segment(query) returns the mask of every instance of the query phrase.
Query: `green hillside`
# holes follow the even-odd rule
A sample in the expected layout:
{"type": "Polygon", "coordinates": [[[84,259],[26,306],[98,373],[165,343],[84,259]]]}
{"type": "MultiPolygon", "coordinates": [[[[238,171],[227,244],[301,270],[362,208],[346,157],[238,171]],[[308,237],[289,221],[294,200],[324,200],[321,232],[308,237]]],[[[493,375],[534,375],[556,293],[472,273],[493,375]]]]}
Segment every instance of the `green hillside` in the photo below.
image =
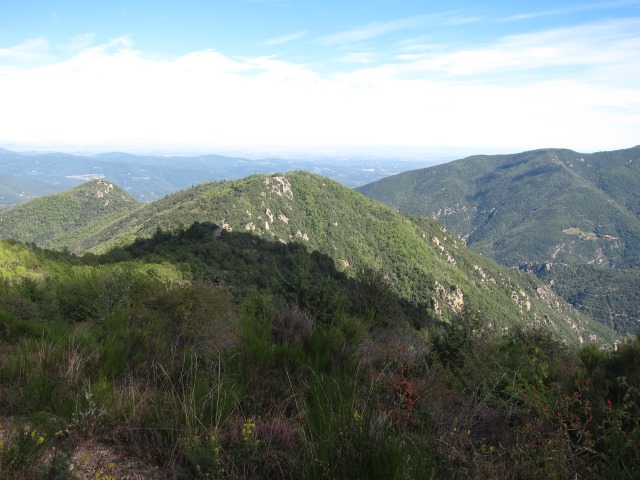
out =
{"type": "Polygon", "coordinates": [[[623,150],[586,154],[556,149],[539,150],[511,155],[475,156],[430,168],[402,173],[359,188],[360,192],[400,210],[437,219],[452,232],[463,237],[470,248],[507,265],[545,273],[544,278],[566,299],[607,325],[615,324],[621,333],[637,331],[640,306],[636,293],[630,290],[628,280],[637,285],[640,277],[640,147],[623,150]],[[592,274],[577,278],[575,268],[584,265],[625,270],[623,274],[592,274]],[[606,277],[615,283],[610,285],[599,282],[606,277]],[[631,294],[631,298],[622,299],[620,293],[631,294]],[[610,296],[612,289],[619,292],[610,296]],[[590,284],[578,286],[581,281],[590,284]]]}
{"type": "Polygon", "coordinates": [[[621,334],[631,334],[640,331],[640,308],[638,296],[640,289],[640,269],[609,269],[591,265],[572,266],[568,265],[559,265],[550,270],[543,268],[538,270],[537,275],[541,280],[552,285],[555,292],[574,306],[580,311],[585,313],[621,334]]]}
{"type": "Polygon", "coordinates": [[[27,243],[34,243],[43,248],[57,249],[68,248],[77,250],[76,246],[82,243],[85,238],[90,237],[112,222],[138,208],[139,204],[131,196],[114,184],[101,180],[94,180],[82,184],[67,191],[36,198],[28,202],[4,209],[0,214],[0,238],[12,238],[27,243]]]}
{"type": "MultiPolygon", "coordinates": [[[[486,258],[469,251],[458,238],[449,234],[435,221],[409,217],[326,178],[305,172],[291,172],[285,175],[255,175],[241,180],[203,184],[168,196],[150,204],[140,205],[123,204],[123,210],[130,209],[131,213],[106,216],[100,221],[98,212],[88,215],[80,209],[74,216],[83,218],[92,217],[91,228],[83,225],[76,232],[67,221],[67,235],[57,247],[67,246],[73,252],[103,253],[114,247],[125,247],[138,238],[150,238],[162,231],[175,231],[187,228],[196,222],[211,222],[220,226],[217,232],[250,233],[278,243],[299,242],[309,249],[330,256],[339,268],[351,275],[365,267],[380,271],[389,281],[396,294],[445,320],[465,309],[473,312],[480,311],[495,330],[517,325],[546,326],[571,343],[595,340],[607,343],[613,340],[612,332],[574,311],[531,275],[503,268],[486,258]],[[76,243],[67,241],[76,237],[76,243]]],[[[3,234],[24,241],[34,241],[3,229],[3,234]]],[[[5,213],[16,214],[33,204],[29,203],[5,213]]],[[[67,198],[73,190],[52,198],[67,198]]]]}
{"type": "Polygon", "coordinates": [[[429,168],[407,172],[381,180],[358,189],[361,193],[404,211],[437,219],[449,229],[465,238],[470,246],[506,265],[515,266],[530,262],[539,263],[595,264],[618,267],[640,266],[640,214],[638,193],[640,189],[640,146],[631,149],[590,155],[559,149],[539,150],[511,155],[476,156],[429,168]]]}

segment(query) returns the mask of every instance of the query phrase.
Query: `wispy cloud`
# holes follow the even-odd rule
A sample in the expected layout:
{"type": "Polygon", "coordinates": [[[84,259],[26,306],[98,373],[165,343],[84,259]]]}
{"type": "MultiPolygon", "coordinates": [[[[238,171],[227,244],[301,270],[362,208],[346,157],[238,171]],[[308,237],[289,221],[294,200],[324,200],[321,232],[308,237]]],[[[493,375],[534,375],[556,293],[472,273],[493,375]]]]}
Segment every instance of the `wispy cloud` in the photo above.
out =
{"type": "Polygon", "coordinates": [[[63,47],[63,48],[73,51],[77,51],[90,47],[93,43],[95,38],[95,33],[85,33],[73,36],[63,47]]]}
{"type": "Polygon", "coordinates": [[[265,40],[263,43],[268,46],[278,45],[291,42],[299,39],[307,35],[308,31],[301,31],[294,33],[290,34],[276,37],[265,40]]]}
{"type": "Polygon", "coordinates": [[[635,84],[640,71],[640,18],[629,18],[503,37],[487,45],[475,48],[457,48],[453,46],[416,42],[403,44],[395,59],[399,62],[391,65],[391,71],[398,75],[409,74],[428,74],[460,80],[482,81],[483,76],[501,77],[505,82],[509,82],[515,77],[520,77],[527,81],[537,77],[531,73],[538,70],[553,78],[564,78],[568,75],[588,80],[591,75],[602,75],[599,80],[611,85],[635,84]],[[628,76],[610,75],[608,79],[603,73],[613,68],[626,71],[628,76]],[[568,70],[568,74],[561,73],[568,70]]]}
{"type": "Polygon", "coordinates": [[[472,17],[468,16],[466,17],[462,16],[460,17],[454,17],[450,19],[445,22],[445,25],[456,26],[460,26],[478,22],[481,21],[481,17],[472,17]]]}
{"type": "Polygon", "coordinates": [[[640,4],[637,0],[622,0],[618,1],[585,4],[568,7],[531,12],[522,13],[505,17],[499,20],[505,22],[526,20],[527,19],[548,16],[558,15],[568,13],[593,10],[610,9],[635,5],[640,4]]]}
{"type": "Polygon", "coordinates": [[[382,22],[374,22],[369,24],[338,32],[320,38],[316,41],[323,45],[331,46],[343,44],[349,44],[369,40],[380,36],[399,31],[425,26],[431,24],[437,23],[453,25],[460,21],[459,25],[470,22],[475,20],[468,17],[463,17],[457,16],[459,12],[441,12],[441,13],[421,15],[388,21],[382,22]]]}
{"type": "Polygon", "coordinates": [[[41,54],[48,49],[48,42],[43,38],[36,38],[34,39],[29,39],[15,46],[4,48],[0,48],[0,58],[23,58],[41,54]]]}
{"type": "Polygon", "coordinates": [[[110,39],[108,42],[101,44],[97,45],[88,47],[83,49],[78,53],[85,54],[92,53],[90,54],[105,53],[111,51],[116,51],[127,50],[132,48],[133,44],[132,36],[128,34],[110,39]]]}
{"type": "Polygon", "coordinates": [[[377,55],[373,52],[360,51],[362,52],[352,52],[342,56],[337,59],[339,62],[344,63],[355,65],[365,65],[374,63],[377,59],[377,55]]]}

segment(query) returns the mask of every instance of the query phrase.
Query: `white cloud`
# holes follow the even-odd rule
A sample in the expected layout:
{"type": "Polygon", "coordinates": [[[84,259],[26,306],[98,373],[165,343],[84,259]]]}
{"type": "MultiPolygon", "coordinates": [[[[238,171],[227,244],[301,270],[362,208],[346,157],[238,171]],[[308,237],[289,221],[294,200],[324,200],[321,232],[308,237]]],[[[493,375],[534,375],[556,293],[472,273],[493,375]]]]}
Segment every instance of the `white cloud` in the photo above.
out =
{"type": "Polygon", "coordinates": [[[394,66],[397,74],[422,73],[458,79],[469,78],[474,80],[483,75],[501,75],[506,83],[514,77],[522,77],[524,72],[528,77],[534,70],[539,70],[547,77],[554,78],[563,69],[571,68],[570,74],[587,80],[599,74],[600,81],[613,85],[636,84],[640,69],[640,18],[630,18],[511,36],[505,37],[489,45],[474,48],[456,49],[449,47],[440,48],[436,45],[415,43],[405,44],[396,58],[405,63],[399,63],[394,66]],[[623,68],[630,76],[607,75],[611,70],[623,68]]]}
{"type": "Polygon", "coordinates": [[[0,58],[7,58],[16,60],[20,60],[25,58],[29,58],[43,54],[48,48],[48,44],[46,40],[42,38],[37,38],[33,39],[29,39],[15,46],[4,48],[0,48],[0,58]]]}
{"type": "Polygon", "coordinates": [[[305,36],[308,33],[305,31],[298,32],[282,36],[271,38],[264,41],[264,44],[268,46],[278,45],[291,42],[299,39],[305,36]]]}
{"type": "MultiPolygon", "coordinates": [[[[555,65],[568,52],[545,49],[570,40],[554,32],[535,36],[515,37],[478,51],[450,52],[410,61],[324,76],[306,67],[271,57],[236,60],[214,50],[194,52],[169,61],[149,59],[132,47],[128,36],[84,50],[67,60],[36,68],[0,69],[0,142],[23,143],[35,142],[64,143],[72,145],[118,145],[155,144],[209,148],[224,147],[368,145],[444,146],[528,149],[549,146],[566,147],[584,151],[621,148],[637,144],[640,127],[640,87],[631,82],[625,88],[596,77],[525,81],[506,86],[497,82],[467,81],[470,74],[520,65],[516,52],[522,51],[526,62],[534,62],[541,67],[550,62],[555,65]],[[426,74],[430,69],[445,71],[451,78],[426,74]]],[[[634,40],[624,35],[613,42],[626,47],[611,60],[596,62],[599,66],[624,69],[631,52],[634,40]]],[[[590,63],[594,57],[614,55],[614,48],[610,48],[587,59],[586,52],[568,49],[590,63]]]]}

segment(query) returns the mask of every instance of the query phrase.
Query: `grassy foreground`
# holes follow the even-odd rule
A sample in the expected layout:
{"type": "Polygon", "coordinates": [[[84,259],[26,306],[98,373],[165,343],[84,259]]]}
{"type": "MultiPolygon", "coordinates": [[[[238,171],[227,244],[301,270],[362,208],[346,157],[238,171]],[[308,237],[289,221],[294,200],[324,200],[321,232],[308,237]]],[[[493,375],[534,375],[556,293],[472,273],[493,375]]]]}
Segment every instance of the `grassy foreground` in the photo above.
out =
{"type": "MultiPolygon", "coordinates": [[[[602,351],[593,346],[573,351],[544,330],[513,329],[506,333],[491,330],[481,313],[464,311],[447,324],[432,318],[414,319],[425,314],[395,297],[380,272],[364,269],[352,281],[327,266],[320,257],[282,246],[276,269],[256,282],[236,286],[228,276],[199,275],[189,266],[149,259],[90,258],[91,264],[71,256],[29,249],[12,242],[2,243],[0,298],[0,416],[10,422],[0,441],[0,478],[79,478],[69,459],[75,446],[90,439],[109,444],[162,469],[167,478],[545,478],[636,478],[640,463],[640,338],[620,346],[616,351],[602,351]]],[[[106,464],[93,478],[114,478],[106,464]]],[[[266,251],[260,261],[270,262],[266,251]]]]}

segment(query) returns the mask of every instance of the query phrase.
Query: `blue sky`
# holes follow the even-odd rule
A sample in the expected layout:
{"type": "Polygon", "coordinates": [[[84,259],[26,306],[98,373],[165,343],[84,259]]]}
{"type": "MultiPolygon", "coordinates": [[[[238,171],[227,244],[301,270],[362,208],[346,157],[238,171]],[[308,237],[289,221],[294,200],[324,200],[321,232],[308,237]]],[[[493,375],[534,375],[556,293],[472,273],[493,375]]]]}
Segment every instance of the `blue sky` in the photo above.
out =
{"type": "Polygon", "coordinates": [[[366,149],[402,147],[488,152],[562,146],[586,152],[630,147],[640,143],[640,0],[577,2],[565,1],[507,2],[347,1],[247,0],[103,2],[57,1],[5,1],[0,8],[0,145],[57,148],[204,150],[240,149],[262,151],[327,148],[341,146],[366,149]]]}

